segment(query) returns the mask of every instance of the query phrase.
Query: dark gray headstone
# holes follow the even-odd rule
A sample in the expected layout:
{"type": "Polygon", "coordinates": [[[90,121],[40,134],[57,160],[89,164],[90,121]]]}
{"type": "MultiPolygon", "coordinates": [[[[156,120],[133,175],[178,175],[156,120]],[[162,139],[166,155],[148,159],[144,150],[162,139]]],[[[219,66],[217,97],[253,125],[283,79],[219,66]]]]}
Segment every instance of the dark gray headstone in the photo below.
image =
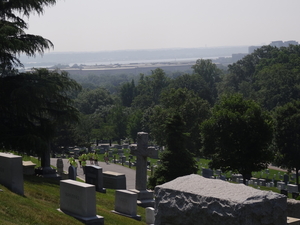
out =
{"type": "Polygon", "coordinates": [[[285,183],[286,185],[289,181],[289,175],[285,174],[284,173],[283,180],[285,183]]]}
{"type": "Polygon", "coordinates": [[[106,193],[105,187],[104,189],[103,186],[103,175],[102,168],[98,166],[97,166],[90,165],[85,167],[85,181],[86,183],[95,185],[96,189],[96,191],[103,192],[101,193],[106,193]]]}
{"type": "Polygon", "coordinates": [[[76,168],[73,166],[69,166],[68,171],[68,175],[69,179],[74,180],[76,180],[77,173],[76,172],[76,168]]]}
{"type": "Polygon", "coordinates": [[[4,185],[5,186],[15,193],[22,195],[24,195],[24,189],[23,174],[22,157],[20,156],[14,155],[12,154],[0,153],[0,184],[4,185]]]}
{"type": "Polygon", "coordinates": [[[213,171],[210,169],[208,169],[202,168],[202,176],[206,178],[211,178],[213,175],[213,171]]]}

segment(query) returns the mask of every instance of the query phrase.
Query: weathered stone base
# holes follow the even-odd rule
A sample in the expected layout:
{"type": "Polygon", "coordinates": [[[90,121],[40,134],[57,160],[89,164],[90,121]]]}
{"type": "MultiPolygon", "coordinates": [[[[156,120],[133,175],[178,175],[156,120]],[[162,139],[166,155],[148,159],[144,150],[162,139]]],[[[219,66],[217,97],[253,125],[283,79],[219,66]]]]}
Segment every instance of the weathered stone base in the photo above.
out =
{"type": "Polygon", "coordinates": [[[73,214],[69,212],[64,211],[60,209],[57,210],[59,211],[75,218],[83,223],[87,225],[104,225],[104,218],[101,216],[97,215],[93,217],[81,217],[77,215],[73,214]]]}
{"type": "Polygon", "coordinates": [[[268,191],[263,191],[246,186],[242,184],[234,184],[220,180],[207,179],[199,175],[192,174],[187,176],[181,177],[167,183],[155,187],[155,225],[168,224],[177,225],[182,224],[221,225],[287,225],[286,203],[287,201],[286,196],[276,193],[268,191]]]}
{"type": "Polygon", "coordinates": [[[154,192],[150,190],[144,190],[130,189],[129,191],[133,192],[137,194],[137,205],[138,205],[145,208],[148,207],[154,207],[154,202],[155,204],[154,197],[154,192]]]}
{"type": "Polygon", "coordinates": [[[35,170],[35,174],[46,178],[52,178],[59,179],[61,178],[60,175],[57,174],[55,169],[53,169],[50,167],[40,167],[36,169],[35,170]]]}
{"type": "Polygon", "coordinates": [[[112,212],[119,215],[134,219],[138,221],[141,221],[141,216],[139,215],[133,216],[126,214],[121,213],[114,210],[110,211],[112,212]]]}

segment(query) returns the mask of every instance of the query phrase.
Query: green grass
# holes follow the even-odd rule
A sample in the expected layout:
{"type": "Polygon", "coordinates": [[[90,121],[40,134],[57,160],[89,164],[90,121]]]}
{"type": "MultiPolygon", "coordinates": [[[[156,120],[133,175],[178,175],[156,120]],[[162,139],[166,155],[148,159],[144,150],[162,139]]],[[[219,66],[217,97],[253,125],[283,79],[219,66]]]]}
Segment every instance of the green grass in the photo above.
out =
{"type": "MultiPolygon", "coordinates": [[[[13,193],[1,184],[0,187],[4,192],[0,192],[0,225],[22,224],[27,225],[38,224],[40,225],[45,224],[49,225],[54,224],[66,225],[73,224],[82,224],[82,223],[73,218],[58,211],[60,198],[59,181],[55,180],[42,178],[34,176],[24,176],[24,192],[25,196],[21,196],[13,193]]],[[[104,223],[107,225],[114,224],[112,225],[131,224],[145,224],[145,209],[141,207],[137,207],[137,214],[142,216],[142,221],[137,221],[126,217],[120,216],[111,212],[114,208],[115,190],[108,189],[106,194],[96,192],[97,214],[104,217],[104,223]]]]}

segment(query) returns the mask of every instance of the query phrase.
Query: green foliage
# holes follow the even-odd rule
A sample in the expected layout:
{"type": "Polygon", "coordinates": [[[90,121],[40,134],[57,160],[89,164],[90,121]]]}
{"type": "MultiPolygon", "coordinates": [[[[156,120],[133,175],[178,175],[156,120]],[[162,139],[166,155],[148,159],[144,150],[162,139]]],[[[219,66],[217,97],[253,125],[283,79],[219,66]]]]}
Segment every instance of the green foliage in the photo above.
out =
{"type": "Polygon", "coordinates": [[[76,106],[79,110],[81,112],[84,114],[92,114],[96,112],[99,113],[98,111],[102,111],[102,107],[106,107],[113,104],[113,100],[110,94],[106,89],[102,88],[96,88],[98,89],[89,90],[85,90],[79,93],[78,97],[76,99],[76,106]]]}
{"type": "Polygon", "coordinates": [[[150,118],[150,128],[152,137],[162,146],[166,144],[166,140],[165,136],[160,134],[164,133],[164,128],[167,118],[171,115],[175,113],[181,116],[184,122],[184,133],[188,133],[189,135],[186,139],[187,142],[186,147],[192,152],[197,155],[200,154],[199,150],[201,147],[200,139],[199,135],[200,131],[199,127],[202,122],[210,116],[210,108],[208,102],[198,97],[192,90],[184,89],[170,89],[162,93],[161,98],[161,105],[155,106],[153,110],[153,113],[150,118]]]}
{"type": "Polygon", "coordinates": [[[133,78],[130,84],[129,82],[123,84],[120,89],[120,95],[122,103],[122,105],[126,107],[130,107],[134,98],[135,98],[136,94],[136,89],[135,84],[133,78]]]}
{"type": "Polygon", "coordinates": [[[251,100],[244,100],[241,95],[232,95],[230,96],[223,96],[219,103],[214,106],[211,118],[203,122],[201,126],[201,134],[203,145],[202,149],[204,156],[211,158],[210,167],[216,169],[220,169],[223,171],[230,171],[241,173],[245,179],[250,179],[252,171],[259,171],[267,167],[272,160],[273,154],[269,147],[272,141],[273,129],[272,119],[270,115],[263,111],[258,104],[251,100]]]}
{"type": "Polygon", "coordinates": [[[208,59],[207,60],[201,59],[199,59],[195,62],[197,63],[191,67],[194,69],[194,73],[198,74],[199,75],[203,78],[207,85],[208,89],[210,92],[210,96],[212,99],[212,104],[216,99],[218,94],[217,89],[217,83],[221,81],[221,75],[224,73],[215,65],[217,64],[212,63],[212,61],[208,59]]]}
{"type": "Polygon", "coordinates": [[[137,95],[134,99],[132,103],[133,106],[141,109],[145,109],[149,107],[151,107],[159,103],[159,101],[160,95],[164,88],[166,88],[169,84],[169,78],[168,78],[163,70],[159,68],[158,68],[153,71],[151,75],[146,77],[142,74],[141,74],[139,82],[136,88],[137,88],[137,95]]]}
{"type": "Polygon", "coordinates": [[[30,13],[42,14],[45,6],[53,5],[57,2],[54,0],[24,0],[12,0],[8,1],[1,1],[0,6],[0,12],[1,16],[0,21],[0,75],[9,75],[14,66],[22,66],[22,64],[18,58],[18,54],[24,53],[28,56],[34,56],[37,52],[41,54],[45,51],[43,50],[53,47],[53,44],[48,40],[38,35],[26,34],[25,31],[28,27],[27,23],[23,19],[24,16],[29,16],[30,13]]]}
{"type": "Polygon", "coordinates": [[[180,88],[184,89],[185,88],[192,91],[199,97],[203,99],[208,101],[212,106],[216,97],[212,95],[212,91],[209,86],[201,75],[197,74],[185,74],[183,75],[178,77],[171,81],[169,88],[179,89],[180,88]]]}
{"type": "Polygon", "coordinates": [[[45,69],[36,69],[31,72],[26,73],[22,73],[18,75],[0,78],[0,85],[1,89],[0,96],[0,115],[1,119],[0,126],[1,134],[0,141],[5,148],[12,149],[20,149],[25,152],[41,154],[44,150],[48,148],[49,142],[55,137],[56,129],[59,125],[75,122],[78,120],[78,112],[72,105],[73,101],[69,98],[68,93],[72,90],[81,88],[76,82],[69,78],[66,72],[49,71],[45,69]]]}
{"type": "MultiPolygon", "coordinates": [[[[276,147],[278,151],[277,160],[276,159],[277,164],[286,168],[290,170],[295,170],[297,173],[300,168],[299,158],[300,156],[300,129],[299,125],[300,121],[300,101],[295,101],[288,103],[283,106],[276,108],[274,115],[276,123],[275,128],[275,139],[276,147]]],[[[297,184],[299,183],[297,178],[297,184]]],[[[298,178],[298,174],[296,177],[298,178]]]]}
{"type": "Polygon", "coordinates": [[[172,180],[180,176],[188,175],[193,173],[197,173],[196,162],[193,157],[193,154],[188,151],[185,146],[186,136],[184,133],[184,123],[181,117],[177,114],[168,117],[164,133],[166,137],[167,148],[161,156],[161,163],[156,170],[153,176],[150,177],[148,181],[148,187],[153,190],[155,186],[172,180]]]}

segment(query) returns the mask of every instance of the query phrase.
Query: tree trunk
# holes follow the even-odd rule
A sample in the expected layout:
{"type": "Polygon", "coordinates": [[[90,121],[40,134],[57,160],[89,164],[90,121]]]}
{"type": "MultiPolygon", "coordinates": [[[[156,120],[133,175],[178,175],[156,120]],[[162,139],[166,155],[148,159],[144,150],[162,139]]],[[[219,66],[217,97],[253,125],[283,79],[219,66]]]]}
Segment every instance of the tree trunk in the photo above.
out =
{"type": "Polygon", "coordinates": [[[298,178],[299,172],[298,173],[299,168],[297,166],[296,169],[296,183],[298,187],[298,193],[299,191],[299,176],[298,178]]]}

